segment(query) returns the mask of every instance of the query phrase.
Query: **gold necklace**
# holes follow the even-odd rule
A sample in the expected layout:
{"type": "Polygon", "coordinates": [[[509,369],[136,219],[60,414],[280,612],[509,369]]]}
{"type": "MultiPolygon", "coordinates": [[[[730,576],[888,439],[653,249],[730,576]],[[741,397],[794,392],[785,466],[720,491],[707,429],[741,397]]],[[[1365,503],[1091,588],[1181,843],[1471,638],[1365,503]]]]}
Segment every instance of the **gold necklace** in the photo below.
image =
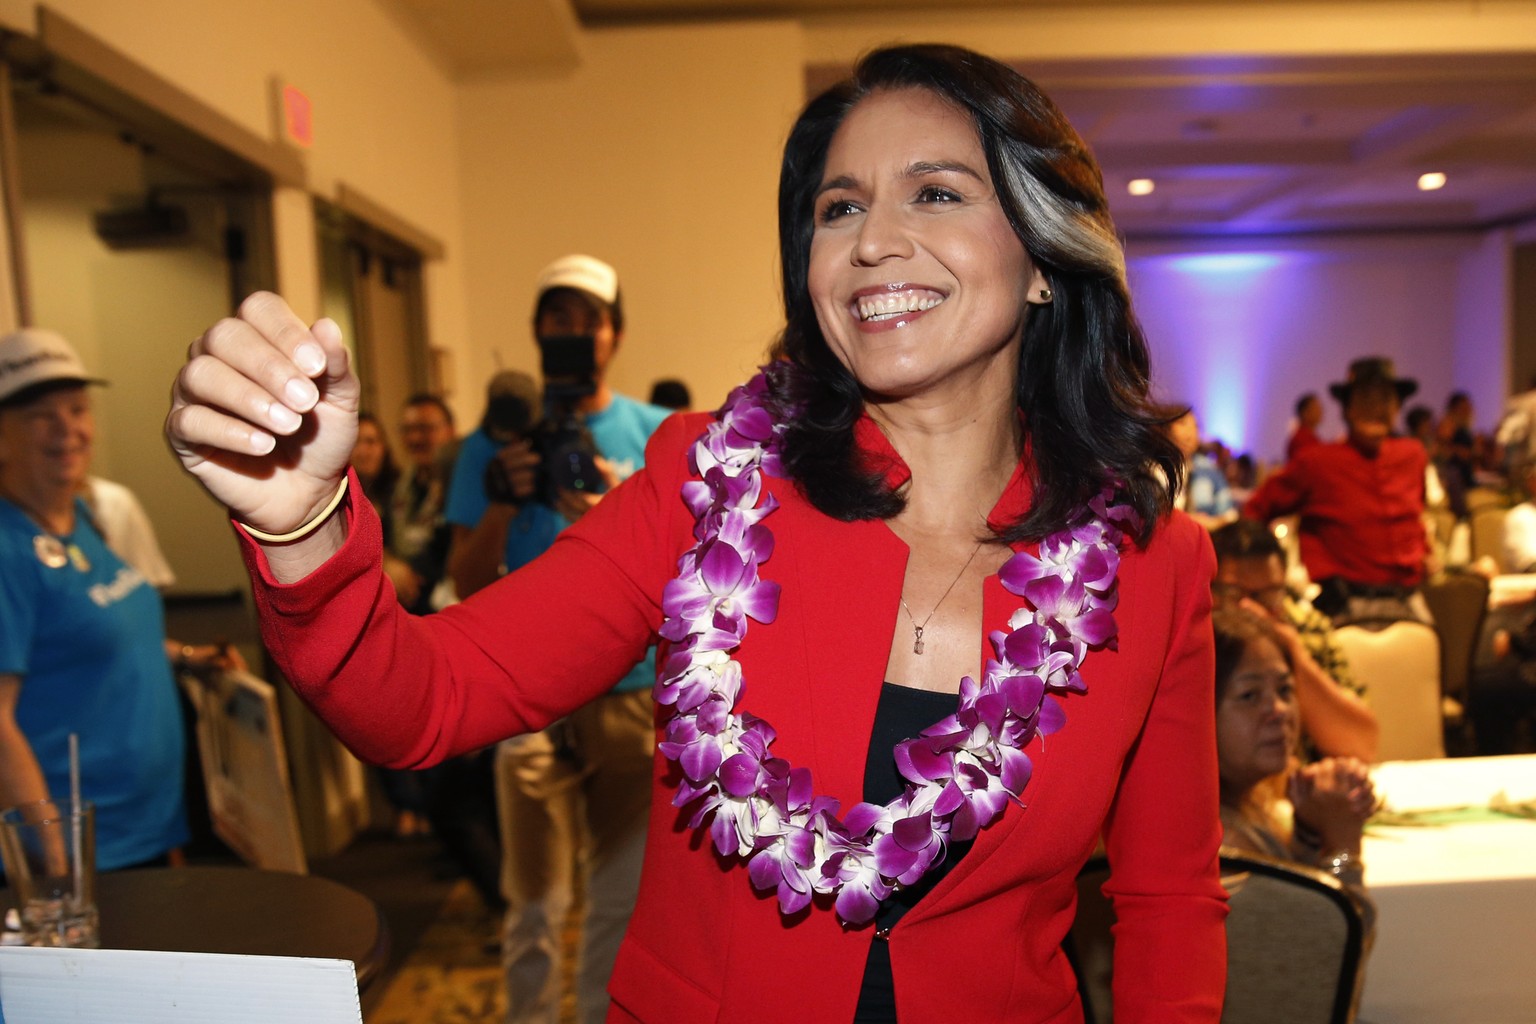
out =
{"type": "Polygon", "coordinates": [[[981,548],[983,542],[979,541],[955,577],[943,593],[934,607],[921,623],[917,622],[905,600],[904,595],[900,597],[900,604],[912,623],[914,633],[913,652],[921,657],[924,651],[923,635],[926,626],[963,575],[981,548]]]}

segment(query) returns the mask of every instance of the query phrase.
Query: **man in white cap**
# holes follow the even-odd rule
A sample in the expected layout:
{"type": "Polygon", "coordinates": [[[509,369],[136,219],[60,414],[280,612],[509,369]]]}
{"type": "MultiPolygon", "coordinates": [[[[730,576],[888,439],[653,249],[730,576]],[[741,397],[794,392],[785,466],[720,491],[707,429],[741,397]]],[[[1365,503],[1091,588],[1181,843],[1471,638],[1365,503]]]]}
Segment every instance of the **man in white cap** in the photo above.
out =
{"type": "MultiPolygon", "coordinates": [[[[585,894],[576,983],[578,1022],[596,1024],[607,1015],[606,985],[637,893],[649,805],[654,738],[651,690],[656,676],[653,651],[608,694],[545,731],[503,742],[498,753],[498,783],[504,856],[503,888],[509,904],[503,936],[509,1024],[559,1021],[563,980],[562,936],[579,879],[585,894]]],[[[549,496],[536,483],[539,458],[528,438],[499,436],[513,416],[489,415],[481,428],[464,439],[452,481],[446,516],[456,533],[449,568],[461,598],[545,551],[562,529],[599,501],[600,492],[563,490],[549,496]]],[[[536,340],[589,335],[595,369],[592,392],[575,405],[602,459],[599,464],[611,487],[643,465],[646,440],[670,412],[614,392],[605,375],[622,339],[624,320],[617,275],[610,265],[587,255],[570,255],[553,262],[538,276],[533,324],[536,340]]],[[[521,418],[538,420],[537,395],[522,375],[505,373],[491,383],[491,407],[535,406],[521,418]]]]}
{"type": "Polygon", "coordinates": [[[95,434],[88,384],[96,384],[66,340],[52,331],[30,328],[0,337],[0,807],[62,797],[70,792],[69,736],[78,735],[81,791],[96,807],[96,862],[101,871],[166,861],[188,838],[182,788],[184,739],[159,595],[142,574],[110,549],[83,499],[95,434]]]}

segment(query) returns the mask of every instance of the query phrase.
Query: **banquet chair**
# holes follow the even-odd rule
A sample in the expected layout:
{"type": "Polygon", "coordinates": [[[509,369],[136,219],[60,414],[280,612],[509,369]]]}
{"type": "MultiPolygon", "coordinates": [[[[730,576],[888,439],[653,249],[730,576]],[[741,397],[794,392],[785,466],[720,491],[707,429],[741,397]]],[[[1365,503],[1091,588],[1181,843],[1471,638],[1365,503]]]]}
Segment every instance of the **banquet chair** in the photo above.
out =
{"type": "MultiPolygon", "coordinates": [[[[1341,884],[1329,874],[1298,864],[1277,861],[1223,847],[1220,858],[1222,881],[1230,896],[1227,923],[1228,971],[1222,1024],[1347,1024],[1352,1020],[1360,986],[1365,930],[1360,910],[1341,884]]],[[[1109,873],[1106,858],[1093,857],[1078,876],[1078,909],[1068,949],[1078,973],[1086,1021],[1097,1024],[1111,1023],[1112,906],[1101,890],[1109,873]]]]}
{"type": "Polygon", "coordinates": [[[1515,571],[1506,564],[1503,546],[1503,536],[1506,511],[1501,505],[1490,505],[1470,511],[1468,516],[1471,534],[1471,560],[1475,562],[1484,557],[1491,558],[1504,572],[1515,571]]]}
{"type": "Polygon", "coordinates": [[[1485,486],[1474,486],[1467,490],[1465,496],[1466,507],[1470,513],[1486,508],[1494,508],[1505,509],[1508,504],[1506,497],[1499,489],[1485,486]]]}
{"type": "Polygon", "coordinates": [[[1423,594],[1435,621],[1435,628],[1441,643],[1441,697],[1463,708],[1466,702],[1468,684],[1480,635],[1487,610],[1490,585],[1487,579],[1477,574],[1464,572],[1449,572],[1424,585],[1423,594]]]}
{"type": "Polygon", "coordinates": [[[1437,554],[1448,564],[1465,564],[1470,554],[1470,549],[1456,561],[1451,561],[1452,543],[1458,520],[1454,513],[1445,506],[1426,508],[1424,518],[1430,529],[1433,545],[1437,554]]]}
{"type": "Polygon", "coordinates": [[[1440,641],[1433,627],[1417,621],[1396,621],[1378,631],[1355,625],[1343,626],[1334,631],[1335,639],[1347,658],[1353,675],[1366,686],[1366,700],[1376,715],[1379,725],[1378,761],[1431,759],[1445,757],[1444,730],[1441,702],[1441,664],[1440,641]]]}

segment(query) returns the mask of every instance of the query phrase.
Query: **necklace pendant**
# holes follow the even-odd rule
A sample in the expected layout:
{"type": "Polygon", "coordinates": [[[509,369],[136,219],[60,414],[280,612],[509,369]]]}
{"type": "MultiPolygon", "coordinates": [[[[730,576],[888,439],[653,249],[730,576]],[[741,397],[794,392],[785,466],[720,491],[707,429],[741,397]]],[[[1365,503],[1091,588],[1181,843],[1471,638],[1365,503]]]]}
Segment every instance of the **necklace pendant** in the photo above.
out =
{"type": "Polygon", "coordinates": [[[924,643],[922,637],[923,631],[923,627],[914,627],[914,642],[913,649],[915,654],[922,655],[924,650],[924,643]]]}

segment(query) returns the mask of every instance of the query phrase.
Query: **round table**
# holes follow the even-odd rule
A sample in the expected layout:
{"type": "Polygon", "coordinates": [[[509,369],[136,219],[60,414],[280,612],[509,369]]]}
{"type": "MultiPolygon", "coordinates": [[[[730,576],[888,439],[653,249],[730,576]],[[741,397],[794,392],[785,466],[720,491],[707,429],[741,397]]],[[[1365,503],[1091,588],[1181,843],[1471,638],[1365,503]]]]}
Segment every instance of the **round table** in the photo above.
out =
{"type": "MultiPolygon", "coordinates": [[[[378,908],[370,899],[338,883],[320,877],[231,866],[190,866],[178,868],[153,868],[104,873],[97,877],[97,903],[100,914],[101,943],[104,948],[311,957],[353,961],[360,989],[365,988],[385,966],[389,944],[388,929],[378,908]]],[[[0,901],[12,903],[10,891],[0,891],[0,901]]]]}

